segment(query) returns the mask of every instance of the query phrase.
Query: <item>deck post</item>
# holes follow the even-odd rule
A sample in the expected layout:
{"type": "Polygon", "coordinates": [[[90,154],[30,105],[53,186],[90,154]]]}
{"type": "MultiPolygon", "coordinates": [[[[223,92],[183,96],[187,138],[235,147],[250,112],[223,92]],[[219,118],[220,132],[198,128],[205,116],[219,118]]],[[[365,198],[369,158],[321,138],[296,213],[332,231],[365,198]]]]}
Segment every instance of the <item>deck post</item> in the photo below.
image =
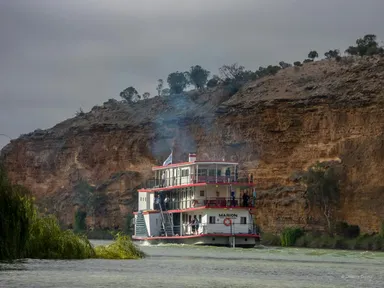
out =
{"type": "Polygon", "coordinates": [[[184,229],[183,222],[183,214],[181,211],[180,216],[180,236],[183,236],[183,227],[184,229]]]}
{"type": "Polygon", "coordinates": [[[235,242],[234,227],[233,229],[234,223],[231,224],[232,239],[232,248],[235,248],[235,244],[236,246],[235,242]]]}
{"type": "Polygon", "coordinates": [[[215,163],[215,175],[216,179],[215,177],[215,183],[217,183],[217,163],[215,163]]]}
{"type": "Polygon", "coordinates": [[[196,181],[196,183],[200,183],[198,181],[198,163],[196,166],[196,170],[197,172],[195,177],[196,181]]]}

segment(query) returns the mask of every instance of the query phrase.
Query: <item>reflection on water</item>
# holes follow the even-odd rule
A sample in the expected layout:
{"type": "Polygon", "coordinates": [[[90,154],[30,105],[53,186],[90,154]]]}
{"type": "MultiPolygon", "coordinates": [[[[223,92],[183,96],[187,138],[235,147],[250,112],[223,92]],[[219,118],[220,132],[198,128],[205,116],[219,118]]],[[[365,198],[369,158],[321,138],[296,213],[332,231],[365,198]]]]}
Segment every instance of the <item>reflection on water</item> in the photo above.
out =
{"type": "MultiPolygon", "coordinates": [[[[117,261],[113,260],[83,260],[67,261],[29,260],[10,263],[0,263],[0,287],[93,287],[224,287],[383,287],[384,279],[384,253],[353,251],[260,247],[256,249],[251,249],[208,247],[200,247],[184,245],[169,245],[147,246],[143,245],[141,249],[149,255],[146,259],[140,260],[117,261]]],[[[109,241],[94,241],[95,245],[105,244],[109,241]]]]}

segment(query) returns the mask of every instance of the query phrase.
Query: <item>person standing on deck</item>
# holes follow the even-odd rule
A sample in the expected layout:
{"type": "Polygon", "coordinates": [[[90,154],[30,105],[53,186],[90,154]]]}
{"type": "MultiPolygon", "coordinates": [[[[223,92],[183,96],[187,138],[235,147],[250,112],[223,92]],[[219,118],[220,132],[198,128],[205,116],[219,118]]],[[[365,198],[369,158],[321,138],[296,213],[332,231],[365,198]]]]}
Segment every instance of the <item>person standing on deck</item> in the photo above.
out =
{"type": "Polygon", "coordinates": [[[169,210],[168,206],[169,200],[168,196],[166,194],[165,200],[164,198],[164,202],[165,210],[169,210]]]}
{"type": "Polygon", "coordinates": [[[229,167],[228,167],[225,172],[226,178],[228,183],[231,182],[230,179],[231,172],[229,167]]]}
{"type": "Polygon", "coordinates": [[[166,175],[165,170],[162,175],[162,186],[160,187],[165,187],[166,177],[166,175]]]}
{"type": "Polygon", "coordinates": [[[253,198],[253,204],[252,202],[253,206],[254,207],[255,207],[256,199],[256,190],[254,187],[253,191],[253,195],[252,200],[253,198]]]}
{"type": "Polygon", "coordinates": [[[235,192],[233,189],[231,192],[231,206],[234,207],[236,206],[235,193],[235,192]]]}
{"type": "Polygon", "coordinates": [[[194,226],[191,226],[195,228],[192,228],[192,232],[193,230],[197,236],[199,233],[199,222],[195,214],[192,222],[192,225],[194,226]]]}
{"type": "Polygon", "coordinates": [[[243,205],[244,207],[248,207],[248,202],[249,198],[248,193],[247,191],[244,191],[243,198],[243,205]]]}
{"type": "Polygon", "coordinates": [[[159,210],[160,208],[160,195],[158,194],[155,198],[155,205],[154,210],[159,210]]]}

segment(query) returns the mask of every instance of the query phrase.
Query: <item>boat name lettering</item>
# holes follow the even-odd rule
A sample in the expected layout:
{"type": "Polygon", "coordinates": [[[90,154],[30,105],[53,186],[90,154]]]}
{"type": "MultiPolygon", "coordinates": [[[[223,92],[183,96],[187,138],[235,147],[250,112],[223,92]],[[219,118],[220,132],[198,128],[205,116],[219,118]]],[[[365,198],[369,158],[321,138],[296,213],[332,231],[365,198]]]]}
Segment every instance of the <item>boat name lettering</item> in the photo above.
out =
{"type": "Polygon", "coordinates": [[[239,216],[236,214],[232,214],[226,213],[228,214],[219,214],[219,217],[222,218],[228,218],[226,217],[231,218],[236,218],[239,216]]]}

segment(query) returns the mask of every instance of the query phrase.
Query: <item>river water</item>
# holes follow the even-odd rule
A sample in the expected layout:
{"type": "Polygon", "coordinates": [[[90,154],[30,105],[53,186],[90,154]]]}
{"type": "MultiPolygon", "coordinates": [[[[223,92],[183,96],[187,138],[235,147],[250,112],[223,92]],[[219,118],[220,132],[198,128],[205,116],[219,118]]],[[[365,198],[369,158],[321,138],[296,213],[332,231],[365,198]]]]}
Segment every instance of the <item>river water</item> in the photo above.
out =
{"type": "MultiPolygon", "coordinates": [[[[153,288],[164,287],[276,287],[371,287],[384,288],[384,252],[374,252],[352,251],[262,247],[251,249],[185,246],[179,245],[160,245],[158,246],[141,246],[142,250],[148,254],[147,258],[140,260],[91,260],[61,261],[47,260],[27,260],[10,264],[0,263],[0,287],[12,288],[17,287],[65,287],[76,288],[90,287],[94,288],[103,287],[149,287],[153,288]]],[[[97,240],[96,245],[103,243],[97,240]]]]}

